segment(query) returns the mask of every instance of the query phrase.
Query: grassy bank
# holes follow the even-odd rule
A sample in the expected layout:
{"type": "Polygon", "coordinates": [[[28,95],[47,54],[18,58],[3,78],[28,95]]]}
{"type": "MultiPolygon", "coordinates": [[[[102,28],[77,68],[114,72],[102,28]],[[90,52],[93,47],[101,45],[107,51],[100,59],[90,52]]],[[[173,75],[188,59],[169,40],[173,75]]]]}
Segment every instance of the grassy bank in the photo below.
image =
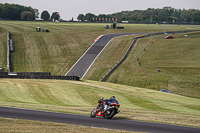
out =
{"type": "MultiPolygon", "coordinates": [[[[106,81],[109,82],[128,85],[157,90],[163,89],[167,89],[172,92],[178,94],[191,97],[200,98],[199,91],[199,84],[200,80],[199,78],[200,72],[199,61],[200,57],[198,53],[200,48],[198,43],[200,40],[200,32],[195,33],[179,34],[175,34],[174,39],[164,39],[165,36],[154,36],[146,38],[138,39],[128,57],[123,64],[120,65],[106,81]],[[157,71],[159,68],[161,71],[159,74],[157,71]],[[145,48],[147,51],[143,52],[145,48]],[[140,61],[141,66],[138,65],[140,61]],[[153,45],[151,42],[153,39],[153,45]],[[183,35],[188,35],[186,37],[183,35]],[[136,60],[139,58],[139,61],[136,60]]],[[[106,48],[95,62],[85,77],[87,79],[94,80],[98,80],[102,78],[109,70],[111,68],[120,60],[126,48],[127,50],[129,45],[126,44],[131,44],[133,36],[129,37],[120,37],[113,40],[107,48],[106,48]],[[114,60],[114,57],[118,57],[118,59],[114,60]],[[102,64],[109,64],[103,66],[102,64]],[[109,61],[106,59],[110,59],[109,61]]]]}
{"type": "Polygon", "coordinates": [[[4,29],[0,28],[0,39],[1,37],[0,42],[0,68],[2,65],[5,69],[6,68],[7,62],[6,58],[7,56],[7,34],[4,29]]]}
{"type": "MultiPolygon", "coordinates": [[[[12,56],[13,60],[13,70],[16,72],[35,72],[33,71],[42,72],[50,72],[55,75],[64,75],[79,58],[89,47],[99,35],[113,33],[119,33],[142,32],[163,32],[163,25],[156,25],[134,24],[122,24],[119,26],[124,26],[126,29],[115,30],[117,29],[105,29],[104,27],[105,23],[64,23],[42,22],[34,22],[12,21],[0,21],[0,29],[1,34],[6,34],[5,32],[10,31],[13,39],[14,45],[14,52],[12,56]],[[51,31],[48,33],[36,32],[36,27],[45,28],[51,31]]],[[[186,26],[166,25],[166,31],[179,30],[195,30],[199,28],[195,26],[186,26]]],[[[2,48],[0,54],[1,54],[0,59],[4,67],[6,68],[6,54],[2,48]]],[[[4,40],[0,40],[0,47],[6,48],[5,38],[4,40]]]]}
{"type": "MultiPolygon", "coordinates": [[[[55,75],[64,75],[88,48],[94,41],[97,36],[104,34],[121,32],[163,32],[163,25],[128,24],[120,24],[126,28],[118,30],[114,29],[104,29],[105,24],[97,23],[63,23],[41,22],[32,22],[0,21],[0,34],[2,38],[0,41],[0,64],[6,69],[6,35],[7,31],[10,31],[14,44],[14,51],[12,55],[12,60],[13,70],[16,72],[50,72],[55,75]],[[48,33],[36,32],[36,27],[40,27],[43,28],[43,26],[51,31],[48,33]]],[[[199,35],[199,33],[190,33],[187,38],[180,38],[180,36],[172,40],[165,40],[163,36],[156,38],[152,37],[140,39],[137,41],[127,59],[107,80],[109,82],[159,90],[162,89],[167,89],[174,92],[174,93],[197,98],[200,98],[199,93],[199,64],[194,62],[199,62],[198,48],[199,36],[195,37],[191,35],[199,35]],[[141,67],[138,67],[138,62],[136,62],[136,58],[152,39],[155,39],[154,44],[149,46],[147,51],[140,56],[141,67]],[[184,86],[195,88],[191,91],[184,86]],[[157,73],[157,68],[161,69],[161,74],[157,73]]],[[[83,79],[95,80],[99,81],[124,55],[124,54],[132,42],[134,37],[139,35],[134,35],[132,36],[118,37],[113,40],[100,55],[86,75],[83,79]]],[[[188,26],[166,25],[166,31],[181,30],[198,30],[199,26],[188,26]]]]}
{"type": "Polygon", "coordinates": [[[133,36],[127,36],[123,37],[118,37],[112,40],[110,43],[97,59],[85,76],[84,79],[96,80],[99,81],[114,65],[118,62],[119,62],[126,52],[130,45],[133,41],[133,36]]]}
{"type": "Polygon", "coordinates": [[[35,132],[39,133],[50,132],[55,132],[64,133],[68,132],[73,133],[95,133],[103,133],[101,132],[110,133],[114,133],[112,132],[119,133],[134,133],[136,132],[131,132],[118,130],[114,130],[101,128],[91,127],[82,126],[67,124],[56,123],[48,122],[43,122],[26,120],[12,119],[10,119],[0,118],[0,124],[1,130],[0,132],[21,132],[19,133],[28,132],[35,132]]]}
{"type": "MultiPolygon", "coordinates": [[[[173,40],[165,40],[164,36],[156,38],[152,37],[140,39],[137,41],[125,62],[104,82],[90,81],[93,80],[98,80],[112,68],[122,57],[132,42],[135,36],[117,37],[110,43],[95,62],[85,77],[86,80],[80,82],[68,81],[46,80],[27,80],[5,79],[0,79],[0,106],[6,106],[33,109],[88,115],[95,106],[100,97],[108,98],[115,94],[121,105],[121,112],[115,117],[135,120],[155,122],[200,127],[200,118],[199,71],[199,33],[188,34],[187,38],[180,38],[180,34],[176,35],[173,40]],[[173,94],[159,92],[160,89],[167,89],[173,92],[173,94]],[[154,43],[148,47],[146,52],[141,51],[154,39],[154,43]],[[140,55],[141,68],[136,59],[140,55]],[[158,68],[162,70],[159,74],[157,71],[158,68]]],[[[14,43],[13,62],[13,68],[15,72],[50,72],[57,75],[64,75],[76,61],[93,43],[96,37],[103,34],[113,33],[144,32],[163,32],[164,26],[160,25],[128,24],[120,24],[126,28],[118,30],[114,29],[104,29],[105,24],[79,23],[62,23],[40,22],[28,22],[0,21],[0,62],[6,69],[6,34],[10,30],[14,43]],[[43,26],[51,31],[49,33],[35,32],[38,26],[42,28],[43,26]]],[[[196,30],[200,29],[198,26],[188,26],[166,25],[166,31],[187,30],[196,30]]]]}
{"type": "Polygon", "coordinates": [[[0,90],[0,106],[7,106],[23,108],[43,110],[61,112],[78,114],[89,115],[92,109],[95,108],[97,102],[101,97],[108,98],[114,94],[119,101],[121,106],[121,112],[115,116],[121,118],[136,120],[164,123],[200,127],[199,122],[200,124],[200,100],[198,99],[181,96],[173,94],[170,94],[152,90],[133,87],[116,84],[106,83],[91,81],[83,81],[79,82],[73,81],[66,81],[44,80],[23,80],[5,79],[1,79],[0,82],[1,87],[0,90]]]}

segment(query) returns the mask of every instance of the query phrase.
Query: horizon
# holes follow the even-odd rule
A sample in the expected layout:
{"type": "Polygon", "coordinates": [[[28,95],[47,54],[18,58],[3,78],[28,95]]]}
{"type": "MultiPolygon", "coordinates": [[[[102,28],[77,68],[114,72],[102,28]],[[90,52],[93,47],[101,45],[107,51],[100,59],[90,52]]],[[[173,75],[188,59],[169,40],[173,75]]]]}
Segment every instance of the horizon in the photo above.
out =
{"type": "Polygon", "coordinates": [[[183,0],[185,1],[179,0],[167,0],[169,1],[163,0],[153,0],[150,2],[147,0],[142,0],[138,1],[134,0],[123,0],[123,2],[119,0],[115,0],[115,2],[107,0],[101,0],[101,2],[97,3],[96,1],[92,0],[87,0],[86,2],[82,0],[67,1],[59,0],[55,1],[41,0],[30,1],[20,0],[2,0],[2,4],[6,3],[13,4],[17,4],[25,6],[30,6],[34,9],[38,9],[39,11],[39,18],[41,17],[41,13],[46,10],[50,13],[50,15],[54,12],[59,12],[61,17],[61,19],[67,20],[71,20],[72,18],[76,21],[79,14],[84,14],[91,13],[96,15],[97,16],[100,14],[106,14],[106,15],[124,11],[145,10],[149,8],[160,9],[164,7],[170,7],[183,10],[184,9],[188,10],[189,9],[200,9],[200,1],[198,0],[183,0]]]}

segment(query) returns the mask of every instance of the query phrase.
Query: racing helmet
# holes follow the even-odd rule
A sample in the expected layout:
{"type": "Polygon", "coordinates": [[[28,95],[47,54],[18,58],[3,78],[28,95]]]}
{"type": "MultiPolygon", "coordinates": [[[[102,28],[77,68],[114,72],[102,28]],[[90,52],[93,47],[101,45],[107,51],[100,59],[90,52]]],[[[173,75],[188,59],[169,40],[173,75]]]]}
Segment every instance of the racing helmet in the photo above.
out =
{"type": "Polygon", "coordinates": [[[115,99],[115,96],[111,96],[110,99],[113,100],[115,99]]]}
{"type": "Polygon", "coordinates": [[[103,102],[103,97],[99,100],[102,102],[103,102]]]}

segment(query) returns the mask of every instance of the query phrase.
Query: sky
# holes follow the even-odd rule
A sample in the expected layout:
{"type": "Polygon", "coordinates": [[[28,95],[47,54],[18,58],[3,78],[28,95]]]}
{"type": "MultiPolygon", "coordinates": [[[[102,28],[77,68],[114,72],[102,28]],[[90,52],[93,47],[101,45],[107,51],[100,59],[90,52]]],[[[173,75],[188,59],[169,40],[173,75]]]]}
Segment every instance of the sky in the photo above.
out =
{"type": "Polygon", "coordinates": [[[162,8],[166,6],[170,6],[176,9],[184,9],[182,8],[189,9],[200,9],[200,0],[0,0],[0,3],[19,4],[19,5],[30,6],[35,9],[35,8],[39,10],[39,16],[40,18],[42,11],[47,10],[50,14],[50,15],[54,12],[59,12],[61,19],[67,20],[71,20],[73,16],[73,20],[77,20],[78,15],[81,14],[92,13],[96,15],[103,14],[110,14],[123,11],[144,10],[148,8],[162,8]]]}

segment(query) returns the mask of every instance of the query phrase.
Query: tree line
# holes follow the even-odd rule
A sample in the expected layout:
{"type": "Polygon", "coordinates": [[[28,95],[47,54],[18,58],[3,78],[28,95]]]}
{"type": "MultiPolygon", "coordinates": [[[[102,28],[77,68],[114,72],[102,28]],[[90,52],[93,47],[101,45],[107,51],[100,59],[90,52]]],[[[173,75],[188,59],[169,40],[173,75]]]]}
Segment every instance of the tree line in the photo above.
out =
{"type": "MultiPolygon", "coordinates": [[[[0,2],[0,19],[9,20],[22,20],[31,21],[37,19],[35,18],[39,18],[39,13],[38,9],[34,9],[31,7],[30,6],[28,7],[22,5],[14,4],[7,4],[9,3],[1,4],[0,2]]],[[[41,17],[42,19],[46,21],[51,20],[55,21],[60,19],[60,14],[57,12],[53,12],[50,18],[50,14],[46,10],[42,12],[41,17]]]]}
{"type": "Polygon", "coordinates": [[[88,13],[84,15],[83,14],[79,14],[77,18],[79,21],[96,22],[110,22],[115,21],[119,22],[124,21],[139,23],[164,23],[162,22],[171,23],[188,23],[199,24],[200,22],[200,10],[198,9],[187,9],[189,10],[183,9],[177,9],[170,7],[164,7],[161,9],[148,8],[147,10],[142,10],[124,11],[120,12],[106,15],[107,14],[101,14],[97,15],[97,16],[91,13],[88,13]]]}
{"type": "Polygon", "coordinates": [[[37,9],[33,9],[33,8],[29,6],[29,7],[24,6],[16,4],[7,4],[9,3],[1,4],[0,2],[0,17],[1,19],[16,20],[34,20],[37,15],[38,11],[37,9]]]}
{"type": "MultiPolygon", "coordinates": [[[[198,9],[187,9],[189,10],[183,9],[177,9],[170,7],[164,7],[161,9],[148,8],[147,10],[142,10],[124,11],[116,13],[110,14],[102,14],[96,15],[91,13],[83,14],[79,14],[77,18],[79,22],[80,21],[85,22],[85,21],[90,22],[113,22],[115,21],[120,22],[125,21],[137,23],[164,23],[162,22],[171,23],[185,23],[199,24],[200,22],[200,10],[198,9]]],[[[15,20],[26,20],[31,21],[36,19],[34,18],[39,18],[39,13],[38,9],[34,9],[30,6],[28,7],[16,4],[7,4],[9,3],[1,4],[0,2],[0,19],[15,20]]],[[[50,16],[49,12],[45,10],[41,14],[41,19],[45,20],[46,21],[59,21],[60,19],[60,14],[57,12],[53,12],[51,16],[50,16]]],[[[73,17],[72,20],[73,22],[73,17]]]]}
{"type": "Polygon", "coordinates": [[[60,14],[57,12],[53,12],[51,16],[51,18],[49,12],[46,10],[42,12],[41,15],[41,19],[45,20],[46,21],[50,21],[48,20],[55,21],[59,21],[60,17],[60,14]]]}

